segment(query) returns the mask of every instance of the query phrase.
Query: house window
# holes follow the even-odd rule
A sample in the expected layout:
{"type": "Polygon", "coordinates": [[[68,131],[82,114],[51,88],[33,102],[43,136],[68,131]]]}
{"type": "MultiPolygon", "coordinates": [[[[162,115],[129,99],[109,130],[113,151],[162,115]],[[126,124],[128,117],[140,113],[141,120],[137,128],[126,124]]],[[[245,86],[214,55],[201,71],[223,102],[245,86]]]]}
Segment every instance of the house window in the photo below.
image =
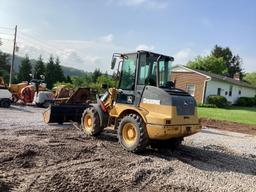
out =
{"type": "Polygon", "coordinates": [[[221,94],[221,88],[218,88],[217,91],[217,95],[220,96],[221,94]]]}
{"type": "Polygon", "coordinates": [[[225,91],[225,95],[228,95],[228,93],[229,92],[225,91]]]}
{"type": "Polygon", "coordinates": [[[239,89],[238,94],[241,95],[241,90],[240,91],[239,89]]]}
{"type": "Polygon", "coordinates": [[[229,96],[232,96],[232,93],[233,87],[234,86],[230,85],[229,90],[229,96]]]}
{"type": "Polygon", "coordinates": [[[195,92],[195,85],[193,84],[187,84],[186,87],[186,91],[192,96],[194,96],[195,92]]]}

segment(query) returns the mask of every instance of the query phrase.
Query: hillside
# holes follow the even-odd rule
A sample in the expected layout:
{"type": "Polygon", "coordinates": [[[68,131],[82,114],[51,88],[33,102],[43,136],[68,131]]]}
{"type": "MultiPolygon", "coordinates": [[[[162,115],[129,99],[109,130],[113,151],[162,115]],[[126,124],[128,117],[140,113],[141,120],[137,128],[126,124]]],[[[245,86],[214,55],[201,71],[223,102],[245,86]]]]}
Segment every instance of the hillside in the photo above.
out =
{"type": "MultiPolygon", "coordinates": [[[[63,66],[61,65],[62,68],[65,76],[69,75],[70,76],[81,76],[87,73],[85,71],[70,67],[63,66]]],[[[19,67],[23,58],[24,57],[19,56],[15,56],[14,71],[15,72],[17,72],[19,69],[19,67]]],[[[31,58],[31,62],[32,66],[35,65],[36,60],[32,59],[31,58]]]]}

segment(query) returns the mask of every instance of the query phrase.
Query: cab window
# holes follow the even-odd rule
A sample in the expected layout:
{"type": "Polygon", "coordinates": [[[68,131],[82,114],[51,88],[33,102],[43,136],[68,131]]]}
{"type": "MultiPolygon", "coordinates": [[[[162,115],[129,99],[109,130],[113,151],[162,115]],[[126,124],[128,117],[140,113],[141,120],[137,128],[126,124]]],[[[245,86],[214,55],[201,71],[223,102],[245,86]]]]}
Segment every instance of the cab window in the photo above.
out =
{"type": "Polygon", "coordinates": [[[132,55],[127,55],[123,62],[121,72],[121,74],[119,88],[125,90],[134,90],[135,82],[136,63],[136,59],[137,55],[135,54],[130,54],[132,55]]]}

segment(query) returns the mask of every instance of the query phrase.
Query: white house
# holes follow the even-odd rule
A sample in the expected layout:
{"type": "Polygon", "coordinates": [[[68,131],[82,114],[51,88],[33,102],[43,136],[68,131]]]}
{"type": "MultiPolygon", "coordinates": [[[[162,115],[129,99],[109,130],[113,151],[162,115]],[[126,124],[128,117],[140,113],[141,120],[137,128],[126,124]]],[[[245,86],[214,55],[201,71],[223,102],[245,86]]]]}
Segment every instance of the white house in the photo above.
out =
{"type": "Polygon", "coordinates": [[[234,104],[239,97],[254,97],[256,94],[256,87],[252,85],[245,82],[241,81],[237,78],[235,79],[219,75],[212,73],[199,70],[193,70],[181,65],[177,65],[172,68],[171,76],[171,80],[176,82],[176,87],[184,90],[190,93],[195,98],[198,103],[206,103],[208,95],[220,95],[225,97],[230,103],[234,104]]]}

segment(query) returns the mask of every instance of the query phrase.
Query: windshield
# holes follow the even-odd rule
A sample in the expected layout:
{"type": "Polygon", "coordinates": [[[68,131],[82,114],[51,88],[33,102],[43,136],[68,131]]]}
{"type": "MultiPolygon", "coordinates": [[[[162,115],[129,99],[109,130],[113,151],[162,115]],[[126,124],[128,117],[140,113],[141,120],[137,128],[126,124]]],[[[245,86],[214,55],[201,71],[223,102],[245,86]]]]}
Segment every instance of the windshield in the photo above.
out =
{"type": "Polygon", "coordinates": [[[160,60],[159,57],[159,55],[150,55],[146,53],[142,53],[140,56],[139,71],[138,80],[138,84],[141,85],[149,85],[156,86],[157,84],[157,60],[158,58],[159,60],[159,87],[160,86],[164,87],[166,84],[166,82],[170,81],[170,77],[171,67],[172,62],[170,61],[169,57],[163,56],[160,57],[160,60]]]}

